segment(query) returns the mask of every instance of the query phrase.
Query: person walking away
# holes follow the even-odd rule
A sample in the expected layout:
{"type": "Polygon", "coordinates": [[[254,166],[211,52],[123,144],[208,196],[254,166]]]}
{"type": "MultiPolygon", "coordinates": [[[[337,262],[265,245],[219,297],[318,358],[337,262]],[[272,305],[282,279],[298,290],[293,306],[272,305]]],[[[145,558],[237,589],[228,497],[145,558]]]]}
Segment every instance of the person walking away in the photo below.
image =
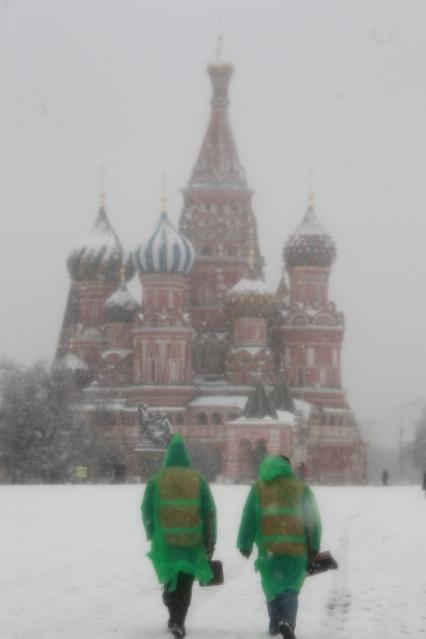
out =
{"type": "Polygon", "coordinates": [[[384,469],[382,472],[382,485],[387,487],[389,479],[389,475],[387,469],[384,469]]]}
{"type": "Polygon", "coordinates": [[[251,488],[244,507],[238,535],[237,546],[243,556],[249,558],[255,542],[258,548],[258,557],[255,563],[256,570],[260,572],[262,587],[267,600],[268,610],[270,617],[269,631],[271,635],[281,634],[286,639],[293,639],[298,605],[298,596],[306,575],[307,564],[310,558],[319,552],[321,536],[321,520],[313,493],[305,482],[296,477],[288,460],[280,456],[265,456],[260,467],[260,478],[251,488]]]}
{"type": "Polygon", "coordinates": [[[159,582],[164,585],[163,600],[169,612],[168,626],[174,636],[178,639],[185,637],[185,620],[190,605],[194,578],[201,583],[207,583],[214,577],[208,560],[212,557],[216,541],[216,508],[209,486],[201,474],[192,468],[188,451],[181,434],[176,434],[171,441],[165,454],[164,467],[156,473],[148,480],[141,507],[142,518],[148,540],[151,541],[151,549],[147,556],[152,560],[159,582]]]}

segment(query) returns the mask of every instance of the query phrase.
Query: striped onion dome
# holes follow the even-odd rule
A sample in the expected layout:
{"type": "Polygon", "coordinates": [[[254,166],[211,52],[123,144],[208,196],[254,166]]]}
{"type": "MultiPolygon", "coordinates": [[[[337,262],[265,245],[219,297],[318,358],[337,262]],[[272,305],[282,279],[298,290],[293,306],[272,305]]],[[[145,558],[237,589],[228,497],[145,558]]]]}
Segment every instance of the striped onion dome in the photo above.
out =
{"type": "Polygon", "coordinates": [[[160,221],[154,233],[148,241],[143,244],[134,252],[133,257],[136,268],[143,273],[174,273],[187,274],[191,271],[194,261],[194,250],[192,245],[188,239],[174,228],[170,223],[166,212],[162,212],[160,216],[160,221]]]}
{"type": "Polygon", "coordinates": [[[314,209],[311,195],[307,211],[300,224],[289,238],[285,245],[283,253],[285,262],[288,267],[330,267],[333,263],[336,257],[336,246],[333,239],[320,221],[314,209]]]}
{"type": "Polygon", "coordinates": [[[242,317],[257,318],[267,318],[272,317],[276,310],[276,304],[275,295],[263,280],[257,275],[253,269],[250,269],[249,273],[236,284],[228,290],[226,297],[226,306],[228,311],[234,319],[242,317]]]}
{"type": "Polygon", "coordinates": [[[121,243],[109,221],[104,205],[101,204],[95,224],[90,234],[72,249],[68,257],[67,264],[68,270],[72,278],[77,281],[99,281],[118,282],[123,268],[125,273],[125,277],[128,281],[134,274],[134,267],[130,256],[125,256],[121,243]]]}
{"type": "Polygon", "coordinates": [[[123,278],[117,290],[113,292],[111,296],[107,298],[104,304],[104,317],[107,322],[129,322],[132,320],[135,313],[140,307],[140,306],[130,293],[123,278]]]}

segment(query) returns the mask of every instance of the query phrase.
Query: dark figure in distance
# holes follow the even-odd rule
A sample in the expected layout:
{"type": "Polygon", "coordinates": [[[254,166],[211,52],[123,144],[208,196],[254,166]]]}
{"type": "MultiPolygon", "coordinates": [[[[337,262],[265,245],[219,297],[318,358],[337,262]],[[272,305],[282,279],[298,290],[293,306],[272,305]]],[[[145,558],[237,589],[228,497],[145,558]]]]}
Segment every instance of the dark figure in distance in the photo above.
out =
{"type": "Polygon", "coordinates": [[[384,469],[382,473],[382,484],[383,486],[387,486],[388,485],[389,477],[387,469],[384,469]]]}
{"type": "Polygon", "coordinates": [[[171,441],[165,454],[164,467],[153,475],[148,481],[144,495],[141,510],[147,537],[151,542],[151,550],[148,554],[153,563],[159,582],[164,585],[163,600],[169,612],[168,626],[174,636],[178,639],[185,637],[185,621],[191,600],[193,582],[195,578],[201,583],[207,583],[214,577],[208,560],[212,557],[216,541],[216,509],[208,484],[201,474],[192,469],[189,454],[184,441],[180,434],[176,434],[171,441]]]}
{"type": "Polygon", "coordinates": [[[298,601],[298,595],[305,579],[308,561],[319,552],[321,535],[321,522],[313,493],[305,482],[296,477],[288,460],[281,456],[266,456],[260,465],[260,479],[252,486],[245,504],[238,536],[237,546],[244,557],[250,557],[254,541],[258,548],[258,556],[254,567],[260,572],[262,587],[266,597],[270,619],[269,630],[271,635],[281,634],[284,639],[294,639],[298,601]]]}
{"type": "Polygon", "coordinates": [[[423,474],[422,488],[426,495],[426,469],[423,474]]]}

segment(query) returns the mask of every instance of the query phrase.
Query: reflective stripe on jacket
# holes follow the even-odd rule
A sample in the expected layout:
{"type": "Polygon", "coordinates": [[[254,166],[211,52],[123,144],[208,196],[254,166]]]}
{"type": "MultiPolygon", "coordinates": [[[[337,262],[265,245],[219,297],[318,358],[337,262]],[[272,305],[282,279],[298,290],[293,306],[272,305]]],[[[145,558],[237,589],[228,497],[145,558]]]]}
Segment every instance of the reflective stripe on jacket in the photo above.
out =
{"type": "Polygon", "coordinates": [[[279,476],[271,481],[260,480],[256,484],[256,491],[259,502],[259,511],[258,542],[264,552],[283,555],[302,556],[306,553],[306,539],[302,508],[302,496],[306,485],[296,478],[279,476]]]}
{"type": "Polygon", "coordinates": [[[157,479],[158,501],[158,517],[167,545],[178,547],[196,547],[203,543],[202,531],[200,481],[199,475],[190,468],[178,467],[170,467],[163,470],[157,479]]]}

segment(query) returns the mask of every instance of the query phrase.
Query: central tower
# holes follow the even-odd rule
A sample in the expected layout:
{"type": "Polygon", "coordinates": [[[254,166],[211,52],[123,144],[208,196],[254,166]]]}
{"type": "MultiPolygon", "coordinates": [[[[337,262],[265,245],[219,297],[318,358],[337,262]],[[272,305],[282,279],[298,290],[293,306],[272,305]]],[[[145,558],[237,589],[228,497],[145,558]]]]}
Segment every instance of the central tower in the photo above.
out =
{"type": "Polygon", "coordinates": [[[179,225],[180,231],[188,237],[195,249],[195,263],[190,279],[190,301],[192,309],[192,323],[195,331],[194,348],[194,372],[200,376],[214,378],[224,376],[226,372],[226,327],[225,301],[227,290],[240,281],[247,271],[251,242],[255,260],[255,268],[259,273],[263,267],[259,251],[256,222],[251,205],[253,191],[248,187],[243,167],[240,163],[228,116],[229,99],[227,94],[234,68],[230,63],[218,59],[207,67],[212,86],[211,111],[206,133],[188,184],[183,190],[184,203],[179,225]]]}

